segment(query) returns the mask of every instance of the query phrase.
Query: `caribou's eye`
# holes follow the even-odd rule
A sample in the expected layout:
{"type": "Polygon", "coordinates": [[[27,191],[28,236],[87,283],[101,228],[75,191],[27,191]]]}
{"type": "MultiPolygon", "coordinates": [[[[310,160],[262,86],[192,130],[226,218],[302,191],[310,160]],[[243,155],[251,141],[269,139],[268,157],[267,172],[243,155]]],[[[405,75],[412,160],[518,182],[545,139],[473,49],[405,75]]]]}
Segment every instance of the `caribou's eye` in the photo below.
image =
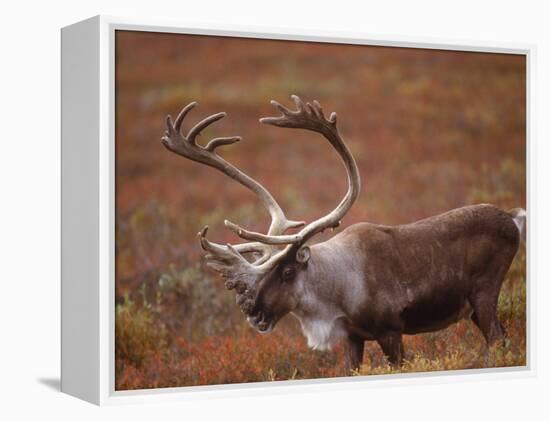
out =
{"type": "Polygon", "coordinates": [[[282,280],[286,282],[293,280],[295,276],[295,268],[293,267],[288,267],[284,269],[282,273],[282,280]]]}

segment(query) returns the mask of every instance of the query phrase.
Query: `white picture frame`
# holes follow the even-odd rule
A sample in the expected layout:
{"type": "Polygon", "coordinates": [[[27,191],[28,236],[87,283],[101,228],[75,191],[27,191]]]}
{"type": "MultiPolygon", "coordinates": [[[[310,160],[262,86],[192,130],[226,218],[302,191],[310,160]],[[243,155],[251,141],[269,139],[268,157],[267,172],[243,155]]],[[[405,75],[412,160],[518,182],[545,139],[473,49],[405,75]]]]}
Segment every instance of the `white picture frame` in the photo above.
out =
{"type": "MultiPolygon", "coordinates": [[[[528,252],[527,307],[528,316],[527,339],[528,363],[526,367],[481,369],[453,372],[404,374],[387,376],[376,376],[212,386],[203,386],[133,391],[114,391],[114,187],[114,35],[116,30],[128,30],[307,41],[503,53],[525,55],[527,64],[527,199],[528,221],[535,221],[530,191],[533,168],[534,145],[531,138],[532,76],[535,47],[531,45],[510,45],[438,40],[395,38],[389,39],[358,33],[317,33],[297,29],[291,33],[273,28],[236,27],[232,25],[200,27],[172,22],[97,16],[62,29],[62,368],[61,391],[99,405],[134,402],[251,395],[270,393],[287,393],[354,388],[378,387],[380,383],[389,384],[406,382],[410,384],[476,380],[487,377],[513,378],[531,376],[536,373],[536,358],[531,336],[535,301],[529,298],[535,294],[536,284],[531,278],[532,254],[528,252]]],[[[527,251],[531,243],[531,235],[527,234],[527,251]]]]}

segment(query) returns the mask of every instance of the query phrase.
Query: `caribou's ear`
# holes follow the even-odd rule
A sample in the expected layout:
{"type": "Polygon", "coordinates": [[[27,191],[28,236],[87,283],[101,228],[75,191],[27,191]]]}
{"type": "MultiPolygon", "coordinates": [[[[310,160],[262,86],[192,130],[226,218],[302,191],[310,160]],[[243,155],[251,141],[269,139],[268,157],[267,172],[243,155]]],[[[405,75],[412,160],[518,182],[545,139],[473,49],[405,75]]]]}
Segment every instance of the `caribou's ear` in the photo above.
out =
{"type": "Polygon", "coordinates": [[[297,262],[302,263],[307,263],[310,258],[310,248],[307,246],[303,246],[298,250],[296,254],[296,258],[297,262]]]}

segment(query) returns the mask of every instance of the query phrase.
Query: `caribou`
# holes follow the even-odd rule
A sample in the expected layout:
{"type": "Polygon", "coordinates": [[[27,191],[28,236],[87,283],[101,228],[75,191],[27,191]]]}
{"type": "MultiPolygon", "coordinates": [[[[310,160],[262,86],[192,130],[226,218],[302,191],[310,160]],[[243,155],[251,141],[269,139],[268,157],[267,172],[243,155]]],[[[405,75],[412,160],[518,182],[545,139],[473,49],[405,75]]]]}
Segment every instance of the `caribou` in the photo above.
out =
{"type": "Polygon", "coordinates": [[[236,301],[250,324],[261,333],[269,333],[286,314],[297,317],[310,349],[329,350],[335,343],[344,342],[346,349],[345,370],[358,369],[362,361],[365,341],[376,340],[391,365],[401,365],[404,354],[402,335],[441,330],[464,318],[470,318],[480,330],[488,346],[504,338],[504,329],[497,316],[497,303],[502,283],[524,235],[526,212],[519,208],[506,211],[488,204],[466,206],[408,224],[392,226],[364,222],[353,224],[324,242],[310,243],[317,233],[338,227],[360,193],[361,183],[357,163],[337,128],[337,117],[334,112],[327,119],[318,101],[306,103],[293,94],[294,110],[274,101],[270,102],[282,114],[259,119],[261,123],[284,128],[303,129],[321,134],[339,155],[347,172],[348,190],[338,205],[329,213],[309,223],[288,219],[281,207],[264,186],[218,155],[218,148],[236,143],[242,139],[238,136],[214,138],[204,145],[197,143],[197,137],[204,129],[227,115],[221,111],[200,121],[184,135],[181,128],[186,116],[197,104],[193,102],[183,108],[174,121],[168,114],[162,143],[169,151],[220,171],[253,192],[270,214],[272,220],[266,233],[250,231],[228,220],[224,221],[225,226],[246,242],[222,245],[206,239],[208,226],[204,227],[198,235],[207,266],[222,276],[228,289],[236,290],[236,301]]]}

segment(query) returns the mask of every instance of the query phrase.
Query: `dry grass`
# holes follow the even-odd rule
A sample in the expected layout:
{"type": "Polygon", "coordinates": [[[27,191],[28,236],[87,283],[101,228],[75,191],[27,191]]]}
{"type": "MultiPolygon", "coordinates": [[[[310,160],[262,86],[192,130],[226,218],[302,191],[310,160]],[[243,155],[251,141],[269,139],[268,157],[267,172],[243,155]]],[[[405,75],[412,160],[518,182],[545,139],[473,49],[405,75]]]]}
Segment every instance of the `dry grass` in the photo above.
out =
{"type": "MultiPolygon", "coordinates": [[[[223,227],[224,217],[254,229],[265,229],[267,216],[249,192],[214,171],[170,154],[160,144],[165,114],[176,114],[181,106],[195,99],[201,103],[189,118],[193,121],[209,113],[228,111],[229,117],[208,131],[204,136],[243,135],[243,142],[224,149],[224,156],[264,183],[293,218],[311,220],[335,206],[347,186],[334,154],[321,139],[311,134],[266,127],[256,123],[259,117],[272,114],[269,99],[287,100],[290,93],[320,100],[326,111],[338,110],[340,127],[357,160],[363,180],[363,192],[343,225],[366,220],[386,224],[404,223],[469,203],[490,202],[504,208],[525,207],[525,60],[519,56],[370,47],[326,45],[172,35],[129,33],[118,34],[116,150],[117,191],[116,260],[116,389],[128,389],[340,376],[343,371],[341,348],[327,354],[308,350],[294,318],[286,317],[271,335],[261,336],[250,329],[221,281],[203,270],[195,234],[205,223],[211,226],[211,238],[220,242],[236,240],[223,227]]],[[[463,321],[441,332],[405,337],[406,362],[400,371],[407,372],[526,365],[526,323],[525,256],[522,251],[516,258],[504,284],[499,303],[499,315],[509,334],[505,342],[487,352],[481,335],[470,321],[463,321]]],[[[393,373],[375,343],[368,343],[359,375],[393,373]]]]}

